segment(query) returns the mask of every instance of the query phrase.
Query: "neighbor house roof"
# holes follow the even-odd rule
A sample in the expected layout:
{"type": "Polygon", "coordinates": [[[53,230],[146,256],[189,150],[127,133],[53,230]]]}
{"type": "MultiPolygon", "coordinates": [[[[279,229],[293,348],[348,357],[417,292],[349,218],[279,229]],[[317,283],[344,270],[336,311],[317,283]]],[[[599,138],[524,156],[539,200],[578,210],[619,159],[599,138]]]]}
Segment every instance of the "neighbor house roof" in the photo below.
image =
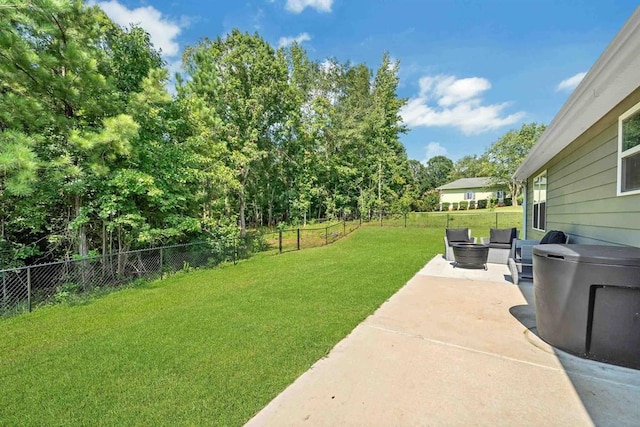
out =
{"type": "Polygon", "coordinates": [[[461,189],[474,188],[479,188],[494,187],[495,185],[491,182],[491,178],[487,177],[476,177],[474,178],[462,178],[436,188],[436,189],[441,190],[461,189]]]}
{"type": "Polygon", "coordinates": [[[522,181],[531,176],[562,150],[593,125],[640,86],[640,8],[639,6],[579,84],[533,147],[528,155],[513,175],[514,180],[522,181]]]}

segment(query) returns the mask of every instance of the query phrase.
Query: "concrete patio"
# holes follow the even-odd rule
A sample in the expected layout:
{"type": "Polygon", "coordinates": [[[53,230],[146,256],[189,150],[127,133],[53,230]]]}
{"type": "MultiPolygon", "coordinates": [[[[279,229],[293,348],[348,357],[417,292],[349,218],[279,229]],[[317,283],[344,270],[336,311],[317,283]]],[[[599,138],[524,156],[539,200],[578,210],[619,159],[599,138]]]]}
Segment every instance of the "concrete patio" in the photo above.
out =
{"type": "Polygon", "coordinates": [[[586,360],[555,350],[536,335],[532,284],[512,285],[507,266],[490,264],[487,271],[456,268],[437,255],[399,291],[334,347],[328,356],[315,364],[247,423],[251,426],[312,425],[317,426],[355,425],[378,426],[431,425],[561,425],[640,426],[640,371],[586,360]]]}

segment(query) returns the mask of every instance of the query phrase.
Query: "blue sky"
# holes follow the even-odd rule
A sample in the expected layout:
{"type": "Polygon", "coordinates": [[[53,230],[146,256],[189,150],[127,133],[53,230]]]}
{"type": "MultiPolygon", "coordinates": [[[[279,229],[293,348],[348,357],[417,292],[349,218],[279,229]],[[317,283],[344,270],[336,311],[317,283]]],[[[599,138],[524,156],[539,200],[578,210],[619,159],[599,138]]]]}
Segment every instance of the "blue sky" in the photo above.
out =
{"type": "Polygon", "coordinates": [[[638,6],[638,2],[625,0],[553,1],[486,0],[482,1],[356,0],[257,0],[245,1],[112,0],[96,2],[113,20],[122,25],[137,23],[147,30],[172,70],[179,70],[181,50],[204,37],[217,38],[238,27],[241,31],[257,32],[275,47],[298,40],[311,58],[321,62],[328,58],[335,58],[340,62],[366,63],[375,72],[385,50],[400,63],[398,95],[409,100],[401,114],[411,130],[401,138],[410,158],[424,161],[435,155],[445,155],[454,161],[467,154],[481,154],[504,133],[526,122],[549,123],[578,83],[638,6]]]}

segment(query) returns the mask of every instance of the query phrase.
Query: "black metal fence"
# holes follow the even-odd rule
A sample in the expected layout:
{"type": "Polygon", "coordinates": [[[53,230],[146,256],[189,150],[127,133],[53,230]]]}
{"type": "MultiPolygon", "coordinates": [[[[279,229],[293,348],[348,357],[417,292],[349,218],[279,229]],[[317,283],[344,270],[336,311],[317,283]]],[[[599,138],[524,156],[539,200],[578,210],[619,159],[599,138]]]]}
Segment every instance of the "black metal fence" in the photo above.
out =
{"type": "Polygon", "coordinates": [[[360,227],[362,221],[358,220],[354,220],[337,222],[327,222],[321,226],[315,225],[310,225],[306,227],[288,228],[269,233],[262,234],[265,241],[270,247],[275,249],[280,253],[327,245],[336,241],[360,227]]]}
{"type": "Polygon", "coordinates": [[[204,266],[213,267],[223,262],[235,262],[240,259],[247,258],[254,250],[254,237],[168,246],[117,253],[75,260],[72,259],[5,270],[0,270],[0,317],[29,311],[38,306],[67,299],[73,295],[80,295],[123,286],[139,279],[156,279],[175,272],[204,266]]]}
{"type": "MultiPolygon", "coordinates": [[[[156,279],[178,271],[201,267],[214,267],[224,262],[234,262],[247,258],[254,252],[269,250],[280,253],[331,244],[363,225],[362,219],[325,223],[320,226],[313,226],[283,229],[254,236],[232,239],[159,247],[105,255],[75,260],[73,259],[12,269],[0,270],[0,317],[29,311],[40,305],[63,301],[75,296],[108,290],[129,284],[138,279],[156,279]]],[[[522,213],[512,213],[484,212],[480,213],[425,213],[387,214],[372,216],[367,225],[440,228],[477,227],[519,227],[522,221],[522,213]]]]}
{"type": "Polygon", "coordinates": [[[0,317],[9,316],[30,311],[34,308],[42,305],[70,300],[74,298],[93,293],[106,292],[110,289],[124,286],[140,279],[154,280],[179,271],[202,267],[214,267],[224,262],[234,262],[247,258],[254,252],[269,250],[274,250],[280,253],[293,250],[299,250],[332,243],[359,227],[360,221],[344,221],[318,227],[283,229],[273,233],[246,236],[241,238],[159,247],[111,254],[81,259],[73,259],[4,270],[0,270],[0,317]]]}
{"type": "Polygon", "coordinates": [[[481,211],[477,212],[420,212],[398,213],[388,213],[374,215],[366,224],[373,225],[403,227],[444,228],[460,228],[464,227],[473,228],[503,228],[514,227],[521,228],[523,217],[522,212],[481,211]]]}

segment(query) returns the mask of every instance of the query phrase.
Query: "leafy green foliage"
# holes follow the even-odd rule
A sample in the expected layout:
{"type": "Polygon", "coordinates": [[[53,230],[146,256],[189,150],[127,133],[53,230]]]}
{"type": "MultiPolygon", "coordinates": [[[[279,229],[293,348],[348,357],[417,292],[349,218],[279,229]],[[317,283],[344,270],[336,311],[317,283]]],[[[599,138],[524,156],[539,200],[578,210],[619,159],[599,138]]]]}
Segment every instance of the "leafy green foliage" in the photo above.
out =
{"type": "Polygon", "coordinates": [[[453,167],[449,176],[449,180],[452,181],[464,178],[485,177],[491,175],[491,165],[485,153],[481,156],[473,155],[467,155],[462,157],[454,163],[453,167]]]}
{"type": "Polygon", "coordinates": [[[98,8],[77,0],[35,0],[16,7],[3,8],[0,25],[0,211],[2,267],[98,253],[109,253],[159,244],[183,243],[223,231],[227,234],[245,234],[250,227],[273,226],[278,223],[301,224],[320,218],[344,218],[386,210],[403,212],[415,206],[414,199],[425,190],[424,180],[413,175],[399,136],[404,131],[399,112],[405,101],[396,95],[399,65],[385,52],[375,73],[363,64],[342,64],[334,60],[321,64],[310,60],[300,45],[275,50],[263,38],[236,30],[214,40],[206,39],[185,51],[183,67],[188,78],[178,79],[177,96],[171,97],[166,89],[168,74],[159,52],[152,47],[149,35],[139,27],[120,28],[98,8]]]}
{"type": "Polygon", "coordinates": [[[490,175],[493,179],[494,183],[498,185],[508,185],[513,199],[517,203],[517,196],[520,190],[520,183],[512,182],[512,177],[515,172],[537,140],[546,128],[546,125],[534,123],[525,124],[518,130],[511,130],[504,135],[487,150],[486,156],[490,164],[490,175]]]}

